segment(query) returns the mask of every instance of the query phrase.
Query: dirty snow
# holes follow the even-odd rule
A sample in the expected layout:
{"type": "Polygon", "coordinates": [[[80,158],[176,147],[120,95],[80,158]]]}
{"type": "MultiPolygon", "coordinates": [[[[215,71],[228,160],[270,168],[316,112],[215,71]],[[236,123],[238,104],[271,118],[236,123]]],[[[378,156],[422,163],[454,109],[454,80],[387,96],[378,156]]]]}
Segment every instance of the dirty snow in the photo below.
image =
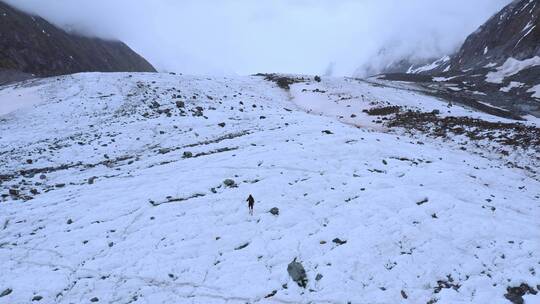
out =
{"type": "Polygon", "coordinates": [[[409,74],[418,74],[423,72],[430,71],[436,68],[449,61],[450,61],[450,57],[449,56],[445,56],[429,64],[416,68],[411,67],[407,72],[409,74]]]}
{"type": "Polygon", "coordinates": [[[392,87],[354,79],[332,78],[292,85],[290,93],[259,77],[215,78],[151,74],[80,74],[42,82],[28,91],[21,89],[7,93],[30,99],[36,96],[45,101],[0,117],[1,212],[0,217],[0,291],[12,290],[0,303],[29,303],[38,296],[41,303],[252,303],[428,303],[509,303],[504,297],[508,286],[540,284],[540,183],[520,168],[506,166],[506,156],[473,152],[475,146],[397,133],[379,127],[361,110],[386,105],[406,106],[424,111],[441,110],[441,114],[498,119],[457,106],[449,108],[445,102],[402,87],[392,87]],[[308,280],[306,289],[297,286],[287,274],[287,266],[295,257],[306,269],[308,280]],[[255,216],[249,216],[245,200],[250,193],[255,197],[255,216]],[[272,207],[280,208],[278,217],[267,212],[272,207]]]}
{"type": "Polygon", "coordinates": [[[540,99],[540,84],[538,85],[537,85],[533,87],[529,90],[528,91],[529,93],[533,93],[532,97],[540,99]]]}
{"type": "Polygon", "coordinates": [[[514,58],[508,58],[506,62],[502,66],[497,68],[496,71],[488,73],[486,77],[486,82],[497,83],[503,83],[504,79],[510,76],[512,76],[528,68],[540,65],[540,56],[536,56],[525,60],[518,60],[514,58]]]}
{"type": "Polygon", "coordinates": [[[505,92],[509,92],[513,89],[515,88],[519,88],[523,86],[525,84],[523,83],[513,81],[509,83],[508,86],[501,88],[500,91],[505,92]]]}

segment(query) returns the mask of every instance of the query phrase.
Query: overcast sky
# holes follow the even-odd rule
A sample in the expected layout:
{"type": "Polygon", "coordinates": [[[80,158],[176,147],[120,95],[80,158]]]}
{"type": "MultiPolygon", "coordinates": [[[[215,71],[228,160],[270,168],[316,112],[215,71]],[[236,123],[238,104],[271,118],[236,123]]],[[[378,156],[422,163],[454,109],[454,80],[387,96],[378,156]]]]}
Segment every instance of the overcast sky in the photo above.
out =
{"type": "Polygon", "coordinates": [[[455,50],[468,35],[511,0],[74,0],[5,0],[7,2],[40,15],[58,25],[71,27],[89,34],[122,40],[146,58],[159,70],[181,72],[188,74],[250,74],[260,72],[280,72],[310,74],[354,75],[363,73],[367,67],[376,68],[394,60],[408,56],[419,58],[440,57],[455,50]]]}

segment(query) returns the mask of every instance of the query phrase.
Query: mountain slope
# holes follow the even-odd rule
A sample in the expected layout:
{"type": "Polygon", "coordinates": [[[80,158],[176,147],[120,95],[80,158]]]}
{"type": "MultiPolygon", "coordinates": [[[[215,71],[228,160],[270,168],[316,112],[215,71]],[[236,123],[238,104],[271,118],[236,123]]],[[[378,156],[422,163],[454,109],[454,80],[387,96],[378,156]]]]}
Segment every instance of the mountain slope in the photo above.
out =
{"type": "Polygon", "coordinates": [[[83,37],[73,33],[69,33],[56,27],[40,17],[30,15],[16,9],[0,1],[0,71],[4,71],[5,75],[14,75],[16,70],[20,73],[31,74],[38,76],[49,76],[83,72],[99,71],[104,72],[155,72],[154,68],[143,58],[137,54],[122,42],[101,40],[102,39],[83,37]]]}
{"type": "Polygon", "coordinates": [[[107,74],[91,73],[36,80],[7,87],[0,91],[0,107],[16,98],[34,103],[0,116],[0,209],[0,262],[5,270],[0,273],[0,303],[28,303],[37,298],[44,303],[259,303],[509,303],[506,298],[538,299],[528,291],[516,296],[512,288],[525,284],[536,292],[540,279],[537,269],[540,258],[540,183],[538,179],[539,132],[532,121],[519,124],[458,106],[448,107],[444,101],[409,90],[387,87],[354,79],[330,78],[315,83],[311,77],[266,77],[270,80],[290,83],[287,91],[261,77],[212,78],[155,74],[107,74]],[[416,113],[445,121],[453,117],[468,122],[467,117],[487,126],[478,133],[466,126],[451,126],[445,135],[430,119],[427,132],[386,125],[396,118],[416,113]],[[301,287],[290,278],[287,266],[295,259],[306,269],[307,287],[301,287]],[[249,216],[245,200],[250,193],[255,197],[255,216],[249,216]],[[280,208],[277,215],[267,212],[274,207],[280,208]]]}
{"type": "Polygon", "coordinates": [[[499,66],[506,62],[508,58],[513,58],[517,60],[525,60],[536,56],[540,57],[540,2],[536,0],[515,0],[496,15],[491,18],[474,33],[468,37],[458,53],[453,57],[449,64],[451,70],[455,70],[462,71],[468,69],[480,69],[486,66],[495,64],[499,66]]]}
{"type": "Polygon", "coordinates": [[[530,115],[540,117],[540,0],[515,0],[497,14],[491,18],[475,32],[470,35],[457,53],[451,56],[446,56],[428,65],[410,70],[408,74],[388,74],[380,77],[389,80],[397,80],[417,83],[419,87],[435,93],[439,96],[445,96],[451,102],[467,104],[480,103],[507,110],[514,117],[530,115]]]}

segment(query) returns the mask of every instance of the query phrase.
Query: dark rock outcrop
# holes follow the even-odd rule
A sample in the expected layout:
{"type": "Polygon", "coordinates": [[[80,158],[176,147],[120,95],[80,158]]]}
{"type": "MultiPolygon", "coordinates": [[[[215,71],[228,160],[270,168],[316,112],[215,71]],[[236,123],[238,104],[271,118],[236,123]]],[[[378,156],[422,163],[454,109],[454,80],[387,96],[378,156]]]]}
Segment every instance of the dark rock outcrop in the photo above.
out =
{"type": "Polygon", "coordinates": [[[28,14],[0,1],[0,83],[19,80],[35,76],[40,77],[52,76],[83,72],[155,72],[153,66],[123,43],[118,41],[109,41],[96,38],[84,37],[75,33],[69,33],[53,25],[42,18],[28,14]]]}

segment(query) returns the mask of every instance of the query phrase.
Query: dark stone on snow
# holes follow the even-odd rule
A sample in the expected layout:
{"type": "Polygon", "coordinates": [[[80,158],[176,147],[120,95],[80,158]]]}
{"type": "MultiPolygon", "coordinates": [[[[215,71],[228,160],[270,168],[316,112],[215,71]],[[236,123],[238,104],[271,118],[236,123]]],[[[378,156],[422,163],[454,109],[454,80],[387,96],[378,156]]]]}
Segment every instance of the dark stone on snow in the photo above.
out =
{"type": "Polygon", "coordinates": [[[347,241],[346,240],[342,240],[338,238],[334,238],[336,239],[332,239],[334,240],[332,241],[338,245],[343,245],[347,243],[347,241]]]}
{"type": "Polygon", "coordinates": [[[235,250],[240,250],[245,248],[251,243],[247,242],[249,243],[246,243],[234,249],[235,250]]]}
{"type": "Polygon", "coordinates": [[[234,180],[230,179],[225,179],[223,182],[223,184],[227,187],[235,187],[237,186],[234,180]]]}
{"type": "Polygon", "coordinates": [[[92,176],[94,177],[90,177],[88,180],[88,184],[94,184],[94,183],[97,178],[98,177],[92,176]]]}
{"type": "Polygon", "coordinates": [[[401,296],[405,299],[409,298],[408,297],[408,296],[404,290],[401,290],[401,296]]]}
{"type": "Polygon", "coordinates": [[[272,207],[274,208],[271,208],[269,212],[273,215],[277,216],[278,214],[279,216],[279,209],[276,207],[272,207]]]}
{"type": "Polygon", "coordinates": [[[527,294],[537,295],[537,291],[532,287],[525,283],[523,283],[518,287],[508,287],[507,289],[507,293],[504,295],[506,299],[515,304],[524,304],[524,301],[523,296],[527,294]]]}
{"type": "Polygon", "coordinates": [[[322,133],[329,135],[333,134],[333,132],[329,130],[323,130],[322,133]]]}
{"type": "Polygon", "coordinates": [[[183,158],[189,158],[193,157],[193,156],[192,152],[186,151],[184,152],[183,153],[183,158]]]}
{"type": "Polygon", "coordinates": [[[0,297],[3,297],[8,295],[12,293],[12,289],[10,288],[5,289],[1,294],[0,292],[0,297]]]}
{"type": "Polygon", "coordinates": [[[430,200],[427,198],[424,199],[416,203],[418,206],[419,204],[419,206],[424,204],[428,202],[430,200]]]}
{"type": "Polygon", "coordinates": [[[94,298],[90,299],[91,302],[97,302],[100,300],[96,297],[92,297],[94,298]]]}
{"type": "Polygon", "coordinates": [[[266,295],[265,298],[270,298],[274,296],[276,293],[277,295],[277,290],[273,290],[270,294],[266,295]]]}
{"type": "Polygon", "coordinates": [[[317,274],[315,279],[316,281],[320,281],[323,277],[323,275],[319,273],[320,274],[317,274]]]}
{"type": "Polygon", "coordinates": [[[364,112],[371,116],[386,116],[400,112],[401,108],[398,106],[389,106],[385,107],[380,107],[372,108],[368,110],[363,110],[363,112],[364,112]]]}
{"type": "Polygon", "coordinates": [[[307,277],[306,272],[302,264],[296,261],[296,257],[288,266],[287,269],[288,273],[294,282],[295,281],[301,288],[306,288],[308,281],[307,277]]]}
{"type": "Polygon", "coordinates": [[[39,301],[43,299],[43,297],[39,295],[37,295],[33,297],[32,300],[33,301],[39,301]]]}
{"type": "Polygon", "coordinates": [[[222,128],[226,126],[226,123],[222,122],[223,123],[219,123],[218,126],[222,127],[222,128]]]}

